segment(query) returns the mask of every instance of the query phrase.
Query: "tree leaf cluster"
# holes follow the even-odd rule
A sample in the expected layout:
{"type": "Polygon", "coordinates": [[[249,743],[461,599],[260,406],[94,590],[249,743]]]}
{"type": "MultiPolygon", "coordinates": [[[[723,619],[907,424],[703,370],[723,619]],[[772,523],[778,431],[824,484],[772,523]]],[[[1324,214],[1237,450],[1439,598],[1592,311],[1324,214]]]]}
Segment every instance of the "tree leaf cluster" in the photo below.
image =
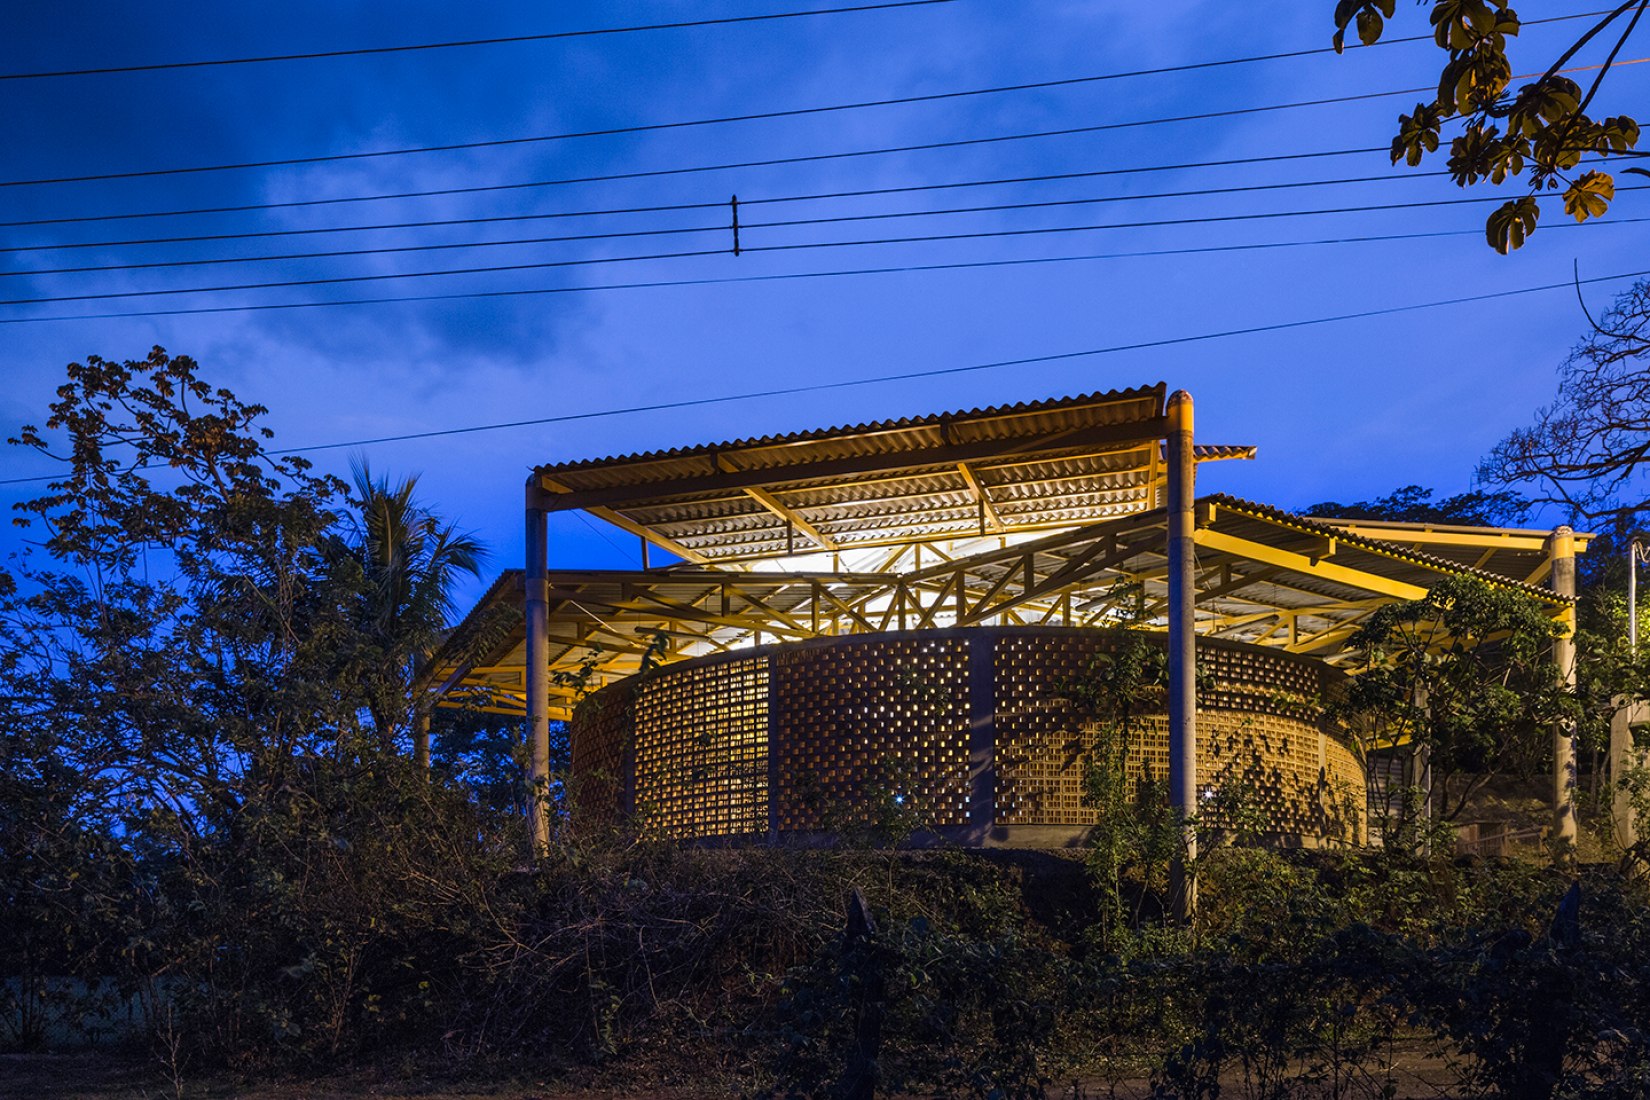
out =
{"type": "MultiPolygon", "coordinates": [[[[1636,158],[1640,127],[1631,115],[1595,116],[1591,108],[1605,78],[1650,6],[1645,0],[1626,0],[1609,10],[1593,14],[1586,29],[1537,78],[1516,87],[1508,40],[1519,36],[1524,24],[1507,0],[1421,0],[1429,4],[1433,44],[1445,54],[1434,99],[1401,116],[1390,149],[1391,162],[1417,166],[1440,149],[1447,126],[1455,131],[1448,144],[1448,173],[1462,188],[1485,181],[1498,186],[1527,174],[1527,193],[1502,203],[1485,221],[1489,246],[1504,254],[1520,248],[1539,225],[1539,194],[1560,190],[1566,213],[1578,222],[1605,215],[1617,189],[1612,175],[1593,167],[1577,173],[1584,159],[1636,158]],[[1595,39],[1611,47],[1587,89],[1565,74],[1566,67],[1595,39]]],[[[1333,48],[1342,52],[1350,29],[1365,47],[1379,42],[1396,13],[1396,0],[1336,0],[1333,48]]]]}
{"type": "Polygon", "coordinates": [[[1512,589],[1494,587],[1472,576],[1444,578],[1424,598],[1385,605],[1372,612],[1351,642],[1362,654],[1365,665],[1330,712],[1369,754],[1397,749],[1425,753],[1435,777],[1434,798],[1442,820],[1459,817],[1474,795],[1499,774],[1533,775],[1543,767],[1553,725],[1578,716],[1577,700],[1553,673],[1552,642],[1566,632],[1531,597],[1512,589]]]}

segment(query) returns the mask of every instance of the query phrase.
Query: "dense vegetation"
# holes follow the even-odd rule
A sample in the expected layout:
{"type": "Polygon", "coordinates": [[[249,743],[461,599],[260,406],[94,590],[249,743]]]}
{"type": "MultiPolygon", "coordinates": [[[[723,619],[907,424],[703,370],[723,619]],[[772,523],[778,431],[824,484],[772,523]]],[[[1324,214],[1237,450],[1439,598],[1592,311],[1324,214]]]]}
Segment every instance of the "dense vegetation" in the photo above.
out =
{"type": "MultiPolygon", "coordinates": [[[[417,750],[426,722],[408,688],[447,618],[451,583],[479,565],[480,547],[418,506],[413,486],[359,471],[349,487],[271,451],[256,409],[198,379],[194,363],[157,350],[143,362],[75,364],[47,423],[18,442],[62,458],[64,474],[20,511],[36,548],[0,575],[0,906],[0,1041],[16,1049],[89,1042],[143,1047],[180,1090],[210,1073],[307,1073],[363,1064],[542,1074],[591,1066],[630,1082],[688,1081],[707,1090],[824,1097],[921,1088],[949,1095],[1028,1096],[1076,1079],[1092,1092],[1119,1081],[1166,1096],[1394,1095],[1420,1075],[1466,1094],[1635,1096],[1650,1084],[1650,897],[1624,870],[1596,864],[1565,873],[1534,862],[1459,862],[1418,823],[1382,852],[1281,853],[1253,845],[1265,822],[1246,818],[1238,791],[1200,843],[1201,911],[1189,927],[1165,919],[1168,872],[1182,834],[1156,787],[1130,779],[1126,735],[1163,674],[1154,647],[1123,645],[1062,691],[1089,720],[1089,797],[1106,819],[1089,850],[1062,855],[896,850],[910,814],[874,819],[842,850],[697,850],[571,821],[563,788],[550,790],[557,839],[543,860],[527,855],[518,730],[506,719],[438,714],[431,767],[417,750]]],[[[1569,716],[1597,743],[1610,694],[1641,682],[1617,643],[1621,611],[1601,583],[1589,606],[1589,675],[1581,701],[1554,696],[1540,653],[1551,623],[1483,587],[1457,586],[1376,617],[1361,640],[1380,665],[1336,720],[1386,723],[1433,747],[1450,807],[1495,773],[1514,781],[1539,771],[1548,723],[1569,716]],[[1408,643],[1423,623],[1443,623],[1460,642],[1436,660],[1408,643]],[[1420,684],[1435,704],[1422,716],[1409,707],[1420,684]]]]}

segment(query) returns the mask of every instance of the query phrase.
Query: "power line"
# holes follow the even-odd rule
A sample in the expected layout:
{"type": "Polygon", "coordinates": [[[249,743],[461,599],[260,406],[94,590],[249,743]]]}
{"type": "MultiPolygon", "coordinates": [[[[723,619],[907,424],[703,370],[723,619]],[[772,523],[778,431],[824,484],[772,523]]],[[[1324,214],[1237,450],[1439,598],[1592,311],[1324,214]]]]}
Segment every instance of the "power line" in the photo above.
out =
{"type": "MultiPolygon", "coordinates": [[[[1481,230],[1445,230],[1394,234],[1346,236],[1299,241],[1281,241],[1129,251],[1095,254],[890,266],[839,270],[571,286],[275,303],[32,317],[0,318],[0,325],[116,319],[228,314],[366,305],[495,299],[627,290],[664,289],[850,277],[1016,267],[1058,263],[1196,255],[1470,236],[1481,237],[1481,230]]],[[[1650,218],[1625,218],[1581,224],[1566,221],[1551,227],[1547,231],[1650,222],[1650,218]]]]}
{"type": "MultiPolygon", "coordinates": [[[[560,133],[348,153],[324,154],[243,162],[84,175],[0,181],[0,188],[141,178],[371,159],[416,154],[506,147],[576,139],[664,131],[705,126],[798,117],[857,110],[943,101],[968,97],[1064,87],[1143,76],[1160,75],[1331,51],[1323,49],[1250,57],[1010,85],[723,116],[560,133]]],[[[1263,108],[1269,110],[1344,102],[1403,94],[1420,94],[1434,89],[1421,88],[1297,103],[1263,108]]],[[[1101,129],[1254,113],[1257,109],[1124,124],[1101,129]]],[[[1430,39],[1431,35],[1389,40],[1391,45],[1430,39]]],[[[1636,62],[1618,60],[1617,68],[1636,62]]],[[[1563,71],[1583,71],[1596,65],[1563,71]]]]}
{"type": "Polygon", "coordinates": [[[1010,367],[1035,365],[1132,351],[1149,350],[1247,335],[1254,335],[1521,296],[1650,275],[1650,269],[1631,272],[1383,308],[1371,309],[1331,316],[1262,325],[1088,349],[959,366],[777,388],[739,394],[661,402],[650,405],[423,432],[310,446],[273,452],[277,454],[296,454],[522,427],[656,411],[667,411],[776,396],[789,396],[893,382],[951,376],[1010,367]]]}
{"type": "MultiPolygon", "coordinates": [[[[506,239],[432,244],[387,246],[316,251],[241,257],[219,257],[41,269],[0,271],[0,278],[24,276],[178,268],[291,260],[356,257],[413,252],[429,252],[540,244],[585,242],[729,232],[729,225],[714,225],[506,239]]],[[[724,250],[718,249],[711,252],[694,254],[718,254],[724,250]]]]}
{"type": "MultiPolygon", "coordinates": [[[[1516,297],[1650,275],[1650,269],[1630,272],[1332,315],[1086,349],[964,365],[807,384],[510,421],[471,425],[273,450],[272,455],[290,455],[430,439],[689,408],[866,386],[1036,365],[1270,333],[1516,297]]],[[[52,480],[60,475],[0,480],[0,486],[52,480]]]]}
{"type": "MultiPolygon", "coordinates": [[[[358,225],[269,230],[17,246],[0,250],[0,254],[130,247],[183,243],[203,243],[264,238],[459,226],[578,218],[728,209],[728,200],[651,206],[407,221],[358,225]]],[[[745,207],[890,195],[1103,177],[1145,169],[1108,169],[1091,171],[900,186],[738,200],[740,206],[745,207]]],[[[1117,197],[1142,199],[1222,194],[1245,190],[1282,189],[1336,183],[1378,182],[1393,179],[1439,177],[1446,172],[1406,173],[1395,176],[1390,172],[1376,177],[1239,186],[1117,197]]],[[[1298,154],[1310,156],[1330,154],[1298,154]]]]}
{"type": "Polygon", "coordinates": [[[0,81],[16,81],[177,70],[378,55],[572,39],[601,36],[753,23],[831,15],[869,12],[952,3],[956,0],[892,0],[886,2],[807,10],[533,34],[362,48],[78,69],[0,74],[0,81]]]}
{"type": "MultiPolygon", "coordinates": [[[[872,104],[810,108],[654,124],[440,145],[187,167],[143,170],[78,176],[0,181],[0,188],[116,180],[312,164],[438,152],[459,151],[704,126],[724,123],[800,116],[872,104]]],[[[990,143],[1072,135],[1223,118],[1424,93],[1432,89],[1412,88],[1376,93],[1370,93],[1168,117],[1038,131],[1013,135],[926,143],[888,151],[904,152],[963,147],[990,143]]],[[[800,163],[818,159],[840,159],[840,154],[823,157],[776,158],[772,164],[800,163]]]]}
{"type": "MultiPolygon", "coordinates": [[[[8,277],[171,268],[510,246],[729,231],[729,224],[574,235],[342,249],[254,256],[224,257],[1,271],[0,278],[8,277]]],[[[742,223],[741,229],[753,229],[946,214],[1005,211],[1247,193],[1435,178],[1449,174],[1442,171],[1275,183],[990,205],[956,209],[873,214],[859,216],[742,223]]],[[[411,228],[461,226],[582,216],[591,213],[582,211],[329,228],[34,246],[10,249],[14,253],[136,246],[173,243],[199,243],[272,236],[323,234],[411,228]]],[[[741,201],[739,207],[907,192],[995,185],[1004,181],[993,180],[741,201]]],[[[657,208],[663,210],[728,208],[728,203],[700,203],[657,208]]]]}
{"type": "MultiPolygon", "coordinates": [[[[854,240],[742,246],[742,253],[756,253],[1022,237],[1069,233],[1230,223],[1503,202],[1497,197],[1463,198],[1302,210],[1277,211],[1085,225],[921,235],[854,240]]],[[[0,306],[33,305],[79,301],[92,301],[345,284],[576,267],[608,264],[696,258],[728,254],[728,248],[612,257],[598,257],[454,268],[148,290],[135,290],[0,300],[0,306]]],[[[1014,203],[1007,207],[980,207],[901,214],[871,214],[785,222],[754,223],[743,228],[769,228],[986,211],[1018,207],[1014,203]]],[[[1649,184],[1618,188],[1618,193],[1650,189],[1649,184]]]]}
{"type": "MultiPolygon", "coordinates": [[[[822,154],[809,157],[728,163],[558,179],[268,203],[9,221],[0,221],[0,228],[27,227],[107,221],[245,212],[480,193],[628,180],[782,165],[822,159],[836,159],[912,151],[919,147],[895,147],[822,154]]],[[[1247,157],[1008,178],[988,183],[1023,183],[1201,169],[1388,152],[1387,145],[1361,148],[1247,157]]],[[[856,192],[842,192],[821,197],[846,197],[983,185],[969,182],[874,189],[856,192]]],[[[619,209],[601,213],[628,213],[636,211],[619,209]]],[[[750,202],[794,201],[790,199],[755,200],[750,202]]],[[[684,204],[689,208],[719,204],[684,204]]],[[[1019,140],[1014,136],[993,140],[1019,140]]],[[[635,209],[663,210],[669,207],[635,209]]]]}

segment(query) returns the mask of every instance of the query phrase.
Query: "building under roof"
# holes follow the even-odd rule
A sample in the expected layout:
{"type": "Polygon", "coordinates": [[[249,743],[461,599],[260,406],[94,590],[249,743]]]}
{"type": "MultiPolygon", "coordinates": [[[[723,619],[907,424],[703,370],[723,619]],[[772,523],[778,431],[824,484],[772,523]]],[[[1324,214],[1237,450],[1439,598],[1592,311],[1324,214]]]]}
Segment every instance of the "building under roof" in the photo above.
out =
{"type": "Polygon", "coordinates": [[[1346,644],[1376,607],[1422,596],[1444,576],[1469,576],[1529,595],[1569,621],[1574,598],[1551,585],[1556,560],[1566,578],[1589,537],[1544,531],[1310,519],[1227,495],[1191,495],[1197,464],[1255,458],[1254,447],[1191,443],[1189,397],[1175,411],[1164,384],[1148,387],[537,467],[528,480],[529,556],[526,569],[504,572],[434,657],[425,681],[441,702],[544,721],[570,718],[578,700],[641,669],[818,639],[978,627],[1094,627],[1127,621],[1202,640],[1255,645],[1340,666],[1352,661],[1346,644]],[[577,508],[624,529],[674,561],[638,570],[549,570],[544,515],[577,508]]]}

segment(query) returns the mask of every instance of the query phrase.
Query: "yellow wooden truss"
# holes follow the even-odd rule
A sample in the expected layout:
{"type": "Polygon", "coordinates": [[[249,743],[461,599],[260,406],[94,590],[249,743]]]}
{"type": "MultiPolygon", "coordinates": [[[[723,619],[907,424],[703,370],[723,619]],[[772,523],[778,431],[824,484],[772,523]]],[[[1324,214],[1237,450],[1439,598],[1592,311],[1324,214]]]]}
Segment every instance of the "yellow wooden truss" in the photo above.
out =
{"type": "MultiPolygon", "coordinates": [[[[857,554],[855,571],[801,566],[822,564],[822,556],[717,565],[695,562],[644,571],[553,571],[549,574],[552,717],[567,718],[581,695],[656,663],[815,637],[995,624],[1095,626],[1130,621],[1149,628],[1166,624],[1166,515],[1155,508],[1045,534],[1017,531],[876,545],[874,554],[857,554]]],[[[1574,602],[1538,586],[1550,568],[1549,532],[1308,519],[1232,496],[1200,497],[1196,510],[1196,626],[1200,635],[1260,644],[1345,665],[1354,657],[1346,645],[1376,607],[1419,597],[1446,575],[1473,575],[1493,585],[1525,592],[1567,621],[1574,602]]],[[[525,713],[525,653],[521,621],[522,573],[513,570],[501,577],[431,663],[425,683],[443,703],[512,715],[525,713]]]]}

